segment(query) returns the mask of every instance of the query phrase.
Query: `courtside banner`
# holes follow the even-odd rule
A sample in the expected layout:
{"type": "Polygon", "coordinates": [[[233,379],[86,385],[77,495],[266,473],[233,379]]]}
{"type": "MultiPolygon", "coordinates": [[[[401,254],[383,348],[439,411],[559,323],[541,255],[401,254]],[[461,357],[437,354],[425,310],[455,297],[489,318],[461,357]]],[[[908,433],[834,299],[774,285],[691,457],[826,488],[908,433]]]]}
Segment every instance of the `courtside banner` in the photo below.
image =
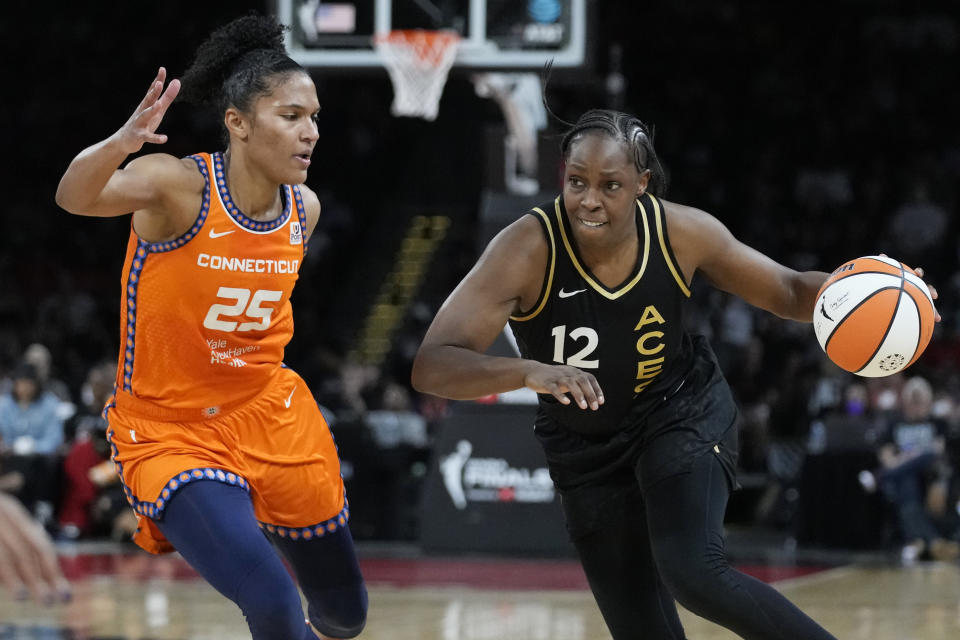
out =
{"type": "Polygon", "coordinates": [[[456,403],[452,415],[439,424],[430,467],[423,493],[421,524],[421,544],[425,550],[519,552],[549,555],[573,553],[563,521],[558,496],[551,481],[543,452],[533,433],[536,405],[456,403]]]}

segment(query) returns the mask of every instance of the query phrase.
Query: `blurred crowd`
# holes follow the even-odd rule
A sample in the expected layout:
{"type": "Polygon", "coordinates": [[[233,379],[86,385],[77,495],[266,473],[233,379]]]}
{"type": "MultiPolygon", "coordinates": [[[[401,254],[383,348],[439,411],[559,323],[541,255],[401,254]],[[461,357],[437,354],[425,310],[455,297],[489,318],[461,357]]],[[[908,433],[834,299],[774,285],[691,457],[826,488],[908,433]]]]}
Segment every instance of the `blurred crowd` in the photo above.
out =
{"type": "Polygon", "coordinates": [[[38,342],[27,347],[20,361],[0,383],[0,490],[15,495],[49,532],[62,538],[107,537],[117,540],[127,540],[136,528],[136,521],[127,503],[110,455],[103,409],[114,388],[116,362],[98,362],[91,366],[76,397],[64,382],[52,374],[52,356],[48,348],[38,342]]]}
{"type": "MultiPolygon", "coordinates": [[[[642,38],[624,34],[616,12],[596,16],[599,34],[593,78],[565,84],[561,73],[549,96],[552,111],[572,120],[585,108],[602,106],[627,109],[654,125],[656,146],[672,183],[667,197],[716,214],[742,240],[792,268],[831,270],[852,257],[881,253],[922,268],[941,294],[938,304],[942,319],[926,353],[907,373],[867,380],[840,371],[824,357],[809,326],[773,318],[695,280],[688,321],[694,331],[709,335],[741,406],[743,478],[756,478],[760,492],[752,518],[779,528],[801,527],[805,467],[834,452],[859,452],[848,472],[863,499],[881,503],[882,544],[903,549],[904,558],[956,557],[958,492],[960,491],[960,92],[943,84],[960,62],[960,23],[956,17],[921,5],[905,10],[897,2],[833,3],[829,20],[797,20],[793,11],[775,4],[748,10],[739,2],[664,3],[646,13],[649,23],[670,24],[670,29],[644,29],[642,38]]],[[[444,297],[474,259],[478,204],[483,186],[480,152],[464,161],[462,149],[485,149],[485,136],[502,118],[495,106],[475,97],[469,78],[452,73],[435,123],[392,118],[386,77],[317,77],[324,103],[322,151],[309,181],[325,204],[293,302],[298,330],[288,350],[288,363],[306,376],[332,424],[343,457],[357,538],[414,539],[417,534],[417,493],[430,460],[430,442],[449,404],[409,388],[409,368],[421,335],[444,297]],[[352,342],[378,283],[376,262],[390,259],[397,219],[407,209],[465,213],[453,216],[453,227],[401,329],[393,336],[393,350],[374,366],[350,357],[352,342]],[[364,494],[396,511],[363,513],[364,494]]],[[[75,220],[54,209],[55,174],[36,174],[37,185],[13,194],[0,226],[0,489],[16,494],[54,534],[72,539],[86,536],[125,538],[133,525],[109,461],[100,412],[112,386],[123,243],[128,221],[75,220]]],[[[130,97],[130,106],[101,114],[101,104],[82,105],[92,121],[80,132],[72,125],[57,136],[65,148],[53,160],[65,163],[70,154],[117,126],[131,105],[135,91],[115,72],[82,82],[112,82],[105,90],[130,97]]],[[[216,140],[217,127],[187,110],[171,112],[171,154],[194,153],[198,148],[182,146],[216,140]]],[[[24,144],[25,161],[44,167],[48,149],[24,144]]],[[[140,44],[137,61],[167,51],[169,42],[140,44]]],[[[184,41],[208,30],[179,20],[170,29],[194,29],[184,41]]],[[[62,27],[62,39],[81,31],[62,27]]]]}

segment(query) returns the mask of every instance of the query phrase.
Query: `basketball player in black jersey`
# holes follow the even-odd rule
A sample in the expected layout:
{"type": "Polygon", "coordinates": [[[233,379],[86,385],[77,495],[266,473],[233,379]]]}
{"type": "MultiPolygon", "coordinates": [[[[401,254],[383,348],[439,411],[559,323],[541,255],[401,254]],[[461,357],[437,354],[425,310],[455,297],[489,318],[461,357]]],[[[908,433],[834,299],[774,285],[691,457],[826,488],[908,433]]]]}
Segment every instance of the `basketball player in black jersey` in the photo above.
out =
{"type": "Polygon", "coordinates": [[[662,200],[666,180],[645,125],[633,116],[598,109],[585,113],[563,138],[561,148],[565,163],[563,193],[502,230],[441,308],[426,335],[414,363],[412,384],[420,391],[454,399],[471,399],[527,386],[540,394],[535,428],[562,499],[567,525],[600,609],[614,639],[681,640],[685,637],[674,602],[751,640],[820,640],[834,637],[769,586],[730,568],[724,556],[723,516],[733,486],[737,452],[736,405],[707,342],[684,332],[682,314],[694,274],[699,272],[715,286],[782,317],[810,323],[818,290],[827,277],[825,272],[795,272],[737,241],[724,225],[704,211],[662,200]],[[491,357],[484,354],[509,320],[522,358],[491,357]]]}

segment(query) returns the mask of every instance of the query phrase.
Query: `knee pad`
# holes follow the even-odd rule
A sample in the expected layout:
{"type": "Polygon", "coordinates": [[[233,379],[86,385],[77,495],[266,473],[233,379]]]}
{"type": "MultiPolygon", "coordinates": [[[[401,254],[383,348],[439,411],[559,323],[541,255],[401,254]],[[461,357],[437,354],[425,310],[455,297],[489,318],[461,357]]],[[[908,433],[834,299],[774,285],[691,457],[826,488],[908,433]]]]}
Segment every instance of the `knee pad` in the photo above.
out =
{"type": "Polygon", "coordinates": [[[316,631],[330,638],[346,639],[355,637],[361,633],[365,625],[368,605],[367,591],[364,582],[355,585],[326,589],[311,593],[305,593],[308,601],[308,621],[316,631]]]}

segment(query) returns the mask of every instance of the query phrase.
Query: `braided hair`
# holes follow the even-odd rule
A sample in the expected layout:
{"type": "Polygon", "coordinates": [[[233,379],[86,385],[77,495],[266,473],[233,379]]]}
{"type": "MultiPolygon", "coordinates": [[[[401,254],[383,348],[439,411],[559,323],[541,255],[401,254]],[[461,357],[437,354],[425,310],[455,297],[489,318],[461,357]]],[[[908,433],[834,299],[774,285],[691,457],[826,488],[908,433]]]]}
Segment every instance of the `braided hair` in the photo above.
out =
{"type": "Polygon", "coordinates": [[[654,148],[651,132],[643,122],[634,116],[613,110],[595,109],[585,112],[564,135],[561,141],[561,154],[565,160],[569,157],[570,147],[588,130],[598,130],[624,145],[635,166],[639,172],[650,171],[650,176],[647,191],[658,197],[664,196],[667,189],[667,178],[654,148]]]}
{"type": "Polygon", "coordinates": [[[214,106],[220,114],[232,107],[248,114],[257,98],[270,94],[280,76],[292,73],[307,73],[303,67],[287,55],[284,43],[284,33],[287,27],[277,22],[274,18],[252,14],[235,19],[215,30],[197,49],[194,60],[181,79],[183,88],[178,98],[193,104],[214,106]]]}

